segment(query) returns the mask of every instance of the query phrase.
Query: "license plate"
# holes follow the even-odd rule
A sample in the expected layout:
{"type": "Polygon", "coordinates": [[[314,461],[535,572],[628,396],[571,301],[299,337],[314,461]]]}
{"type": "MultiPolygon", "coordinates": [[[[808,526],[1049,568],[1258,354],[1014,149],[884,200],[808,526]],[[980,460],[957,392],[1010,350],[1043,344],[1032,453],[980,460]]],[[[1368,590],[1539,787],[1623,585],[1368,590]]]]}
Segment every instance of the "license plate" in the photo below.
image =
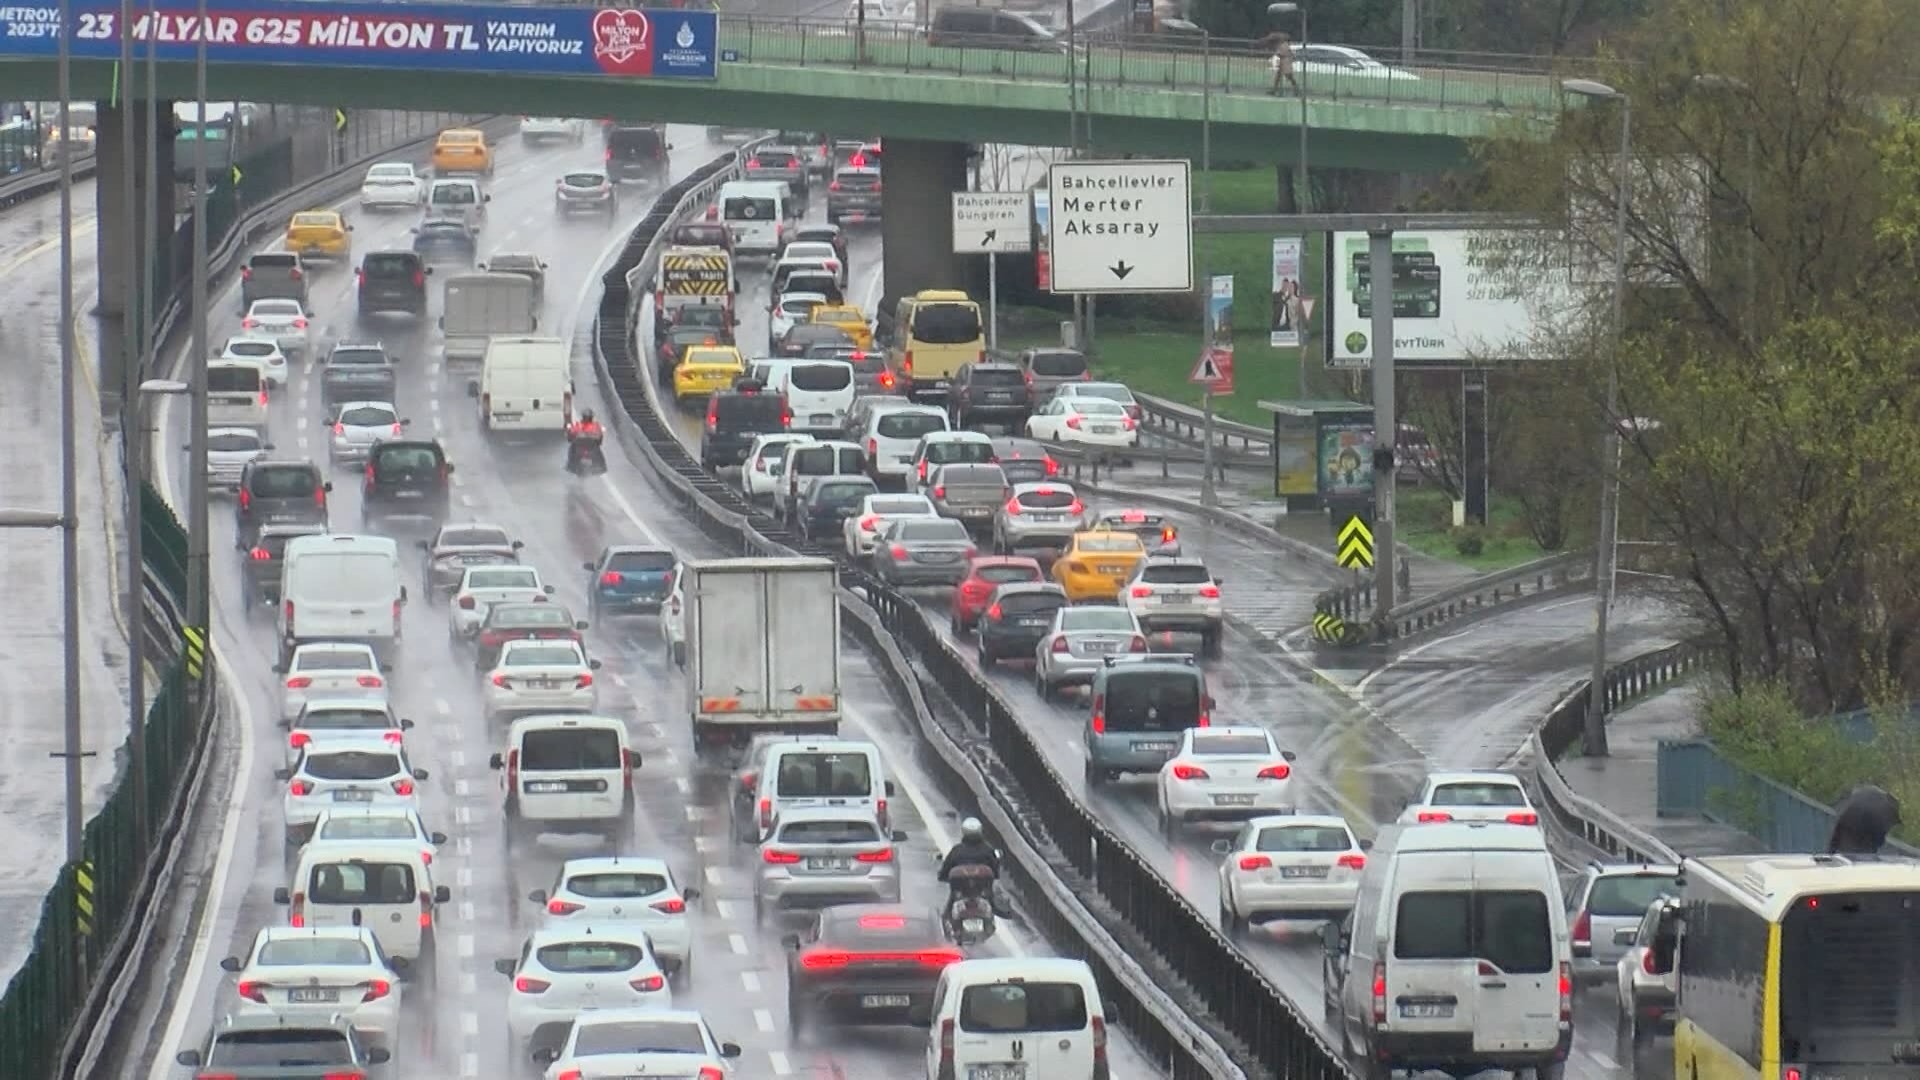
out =
{"type": "Polygon", "coordinates": [[[861,1000],[861,1007],[871,1009],[894,1008],[905,1008],[911,1006],[911,999],[909,995],[862,995],[861,1000]]]}
{"type": "Polygon", "coordinates": [[[809,857],[806,861],[806,867],[811,870],[845,870],[848,866],[848,861],[844,859],[831,857],[809,857]]]}
{"type": "Polygon", "coordinates": [[[1018,625],[1027,626],[1046,626],[1051,624],[1048,618],[1035,616],[1018,619],[1018,625]]]}
{"type": "Polygon", "coordinates": [[[1400,1014],[1405,1018],[1434,1019],[1447,1019],[1453,1017],[1455,1005],[1448,1003],[1432,1003],[1408,1003],[1400,1005],[1400,1014]]]}
{"type": "Polygon", "coordinates": [[[1289,866],[1280,868],[1282,877],[1289,879],[1305,879],[1314,878],[1323,879],[1328,876],[1328,868],[1316,866],[1289,866]]]}
{"type": "Polygon", "coordinates": [[[830,425],[836,422],[836,418],[831,414],[811,414],[811,422],[816,425],[830,425]]]}
{"type": "Polygon", "coordinates": [[[962,929],[968,932],[980,932],[984,930],[984,920],[976,918],[962,919],[962,929]]]}
{"type": "Polygon", "coordinates": [[[541,794],[564,793],[567,789],[566,783],[561,781],[533,781],[525,784],[525,791],[530,794],[541,794]]]}
{"type": "Polygon", "coordinates": [[[984,518],[991,512],[986,508],[964,508],[960,512],[963,517],[974,518],[984,518]]]}
{"type": "Polygon", "coordinates": [[[968,1080],[1026,1080],[1028,1074],[1025,1063],[1015,1062],[1011,1063],[999,1063],[969,1066],[968,1080]]]}
{"type": "Polygon", "coordinates": [[[1250,806],[1254,804],[1254,796],[1247,794],[1230,794],[1213,796],[1213,801],[1216,806],[1230,807],[1245,806],[1250,806]]]}
{"type": "Polygon", "coordinates": [[[493,419],[497,421],[516,421],[523,418],[523,414],[519,412],[497,412],[493,414],[493,419]]]}
{"type": "Polygon", "coordinates": [[[908,455],[895,455],[894,462],[901,464],[911,464],[913,459],[909,453],[908,455]]]}
{"type": "Polygon", "coordinates": [[[424,498],[425,493],[423,491],[402,489],[394,492],[394,497],[402,499],[419,499],[424,498]]]}
{"type": "Polygon", "coordinates": [[[558,680],[548,679],[536,679],[534,680],[529,680],[529,687],[539,689],[550,690],[559,688],[561,684],[558,680]]]}
{"type": "Polygon", "coordinates": [[[1126,567],[1118,565],[1100,565],[1097,572],[1104,575],[1118,575],[1126,572],[1126,567]]]}
{"type": "Polygon", "coordinates": [[[1146,753],[1171,753],[1175,748],[1175,743],[1168,741],[1151,741],[1149,742],[1132,742],[1132,748],[1135,752],[1146,753]]]}
{"type": "Polygon", "coordinates": [[[1011,395],[1007,393],[990,393],[986,395],[986,400],[997,403],[1003,403],[1012,401],[1011,395]]]}
{"type": "Polygon", "coordinates": [[[1113,434],[1117,429],[1110,425],[1096,425],[1091,427],[1091,431],[1096,434],[1113,434]]]}
{"type": "Polygon", "coordinates": [[[1088,653],[1107,653],[1116,651],[1118,643],[1103,641],[1085,642],[1084,647],[1088,653]]]}
{"type": "Polygon", "coordinates": [[[345,790],[336,790],[331,794],[334,802],[370,802],[372,798],[372,792],[358,789],[347,789],[345,790]]]}
{"type": "Polygon", "coordinates": [[[339,991],[335,989],[298,988],[289,990],[288,999],[290,1003],[300,1004],[337,1003],[339,999],[339,991]]]}

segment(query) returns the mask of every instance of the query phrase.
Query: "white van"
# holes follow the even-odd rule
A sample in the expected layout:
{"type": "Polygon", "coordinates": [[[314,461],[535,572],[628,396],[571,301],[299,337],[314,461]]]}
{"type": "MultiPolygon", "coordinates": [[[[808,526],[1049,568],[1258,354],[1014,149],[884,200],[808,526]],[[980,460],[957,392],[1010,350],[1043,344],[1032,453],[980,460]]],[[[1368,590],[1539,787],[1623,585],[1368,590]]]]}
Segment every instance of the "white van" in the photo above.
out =
{"type": "Polygon", "coordinates": [[[855,396],[857,387],[852,363],[840,360],[801,360],[785,364],[768,388],[785,396],[791,418],[790,430],[824,436],[840,434],[855,396]]]}
{"type": "Polygon", "coordinates": [[[1558,877],[1541,829],[1499,822],[1394,825],[1380,832],[1367,862],[1350,922],[1325,931],[1327,1003],[1342,1026],[1339,1041],[1368,1061],[1367,1075],[1386,1075],[1390,1070],[1466,1072],[1492,1068],[1531,1072],[1535,1080],[1559,1076],[1571,1045],[1573,976],[1569,933],[1558,877]]]}
{"type": "Polygon", "coordinates": [[[480,424],[485,431],[563,433],[572,422],[574,389],[570,368],[570,345],[565,339],[515,336],[494,336],[487,346],[480,380],[469,384],[469,393],[478,399],[480,424]]]}
{"type": "Polygon", "coordinates": [[[429,187],[425,212],[428,217],[437,220],[461,220],[477,230],[486,222],[486,203],[490,202],[491,196],[483,191],[478,180],[468,177],[434,179],[429,187]]]}
{"type": "Polygon", "coordinates": [[[591,832],[607,835],[619,849],[626,850],[633,831],[633,773],[641,764],[640,754],[629,747],[625,723],[617,718],[577,714],[550,714],[518,718],[509,728],[506,751],[491,755],[489,767],[503,773],[504,806],[510,838],[526,843],[547,832],[564,833],[591,832]]]}
{"type": "Polygon", "coordinates": [[[892,782],[886,779],[878,746],[869,742],[836,739],[827,741],[800,740],[777,743],[768,750],[762,780],[756,793],[756,819],[762,835],[771,830],[784,811],[804,807],[850,807],[874,814],[883,831],[890,830],[888,800],[896,791],[892,782]]]}
{"type": "Polygon", "coordinates": [[[795,446],[788,453],[782,483],[775,485],[774,498],[776,512],[784,517],[793,513],[808,487],[815,479],[831,476],[856,477],[865,475],[868,467],[867,455],[857,444],[841,440],[821,440],[795,446]]]}
{"type": "Polygon", "coordinates": [[[281,606],[278,617],[281,664],[288,664],[295,648],[304,642],[332,640],[361,642],[370,645],[384,662],[391,660],[401,637],[401,610],[407,598],[396,541],[388,537],[345,534],[323,534],[295,537],[286,544],[282,573],[281,606]]]}
{"type": "Polygon", "coordinates": [[[372,932],[384,953],[414,961],[432,952],[436,906],[449,902],[449,889],[434,885],[428,855],[416,846],[383,841],[341,841],[313,841],[301,850],[289,888],[275,889],[274,902],[289,907],[289,925],[298,928],[364,926],[372,932]]]}
{"type": "Polygon", "coordinates": [[[1114,1020],[1085,961],[1061,958],[1025,957],[963,960],[944,969],[934,991],[930,1037],[925,1057],[925,1080],[993,1073],[1059,1080],[1091,1080],[1108,1077],[1108,1026],[1114,1020]]]}
{"type": "Polygon", "coordinates": [[[538,329],[541,306],[535,283],[526,274],[502,273],[461,274],[446,280],[443,298],[443,313],[438,324],[443,333],[444,360],[449,364],[483,362],[490,339],[495,335],[522,336],[533,334],[538,329]]]}
{"type": "Polygon", "coordinates": [[[731,181],[721,186],[716,198],[721,219],[733,236],[733,251],[736,256],[762,256],[771,259],[777,256],[793,196],[784,181],[731,181]]]}
{"type": "Polygon", "coordinates": [[[251,361],[209,360],[206,371],[208,392],[207,411],[209,428],[228,427],[250,428],[264,432],[269,424],[269,400],[267,374],[264,364],[251,361]]]}

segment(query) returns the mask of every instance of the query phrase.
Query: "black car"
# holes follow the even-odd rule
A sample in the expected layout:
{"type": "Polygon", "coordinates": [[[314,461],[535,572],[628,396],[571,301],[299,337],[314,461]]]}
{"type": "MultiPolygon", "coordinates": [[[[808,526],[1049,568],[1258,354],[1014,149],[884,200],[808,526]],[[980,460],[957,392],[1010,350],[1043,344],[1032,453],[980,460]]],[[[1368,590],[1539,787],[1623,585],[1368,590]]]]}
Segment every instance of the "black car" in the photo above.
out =
{"type": "Polygon", "coordinates": [[[1015,363],[966,363],[959,368],[950,384],[947,407],[954,427],[960,430],[980,421],[1004,424],[1011,431],[1021,430],[1033,406],[1031,387],[1024,371],[1015,363]]]}
{"type": "Polygon", "coordinates": [[[963,959],[961,950],[946,940],[932,911],[900,905],[848,904],[822,909],[804,934],[788,934],[782,941],[788,951],[788,1021],[790,1033],[796,1037],[815,1024],[926,1026],[931,1021],[933,994],[946,966],[963,959]]]}
{"type": "Polygon", "coordinates": [[[449,513],[451,502],[450,477],[454,470],[437,440],[397,440],[377,444],[369,451],[362,493],[362,524],[366,528],[388,517],[427,517],[439,522],[449,513]]]}
{"type": "Polygon", "coordinates": [[[618,196],[616,188],[606,171],[569,171],[556,182],[555,207],[557,213],[564,216],[580,212],[600,214],[610,218],[616,215],[618,210],[618,196]]]}
{"type": "Polygon", "coordinates": [[[757,435],[786,432],[790,418],[784,398],[748,387],[715,394],[709,399],[705,425],[702,432],[700,456],[702,465],[710,470],[744,464],[749,447],[757,435]]]}
{"type": "Polygon", "coordinates": [[[670,169],[668,152],[673,148],[666,140],[662,130],[651,126],[634,126],[620,125],[609,129],[606,134],[606,165],[609,175],[617,182],[637,182],[664,185],[668,182],[670,169]]]}
{"type": "Polygon", "coordinates": [[[417,316],[425,315],[428,305],[426,278],[433,272],[417,251],[380,251],[367,253],[357,274],[356,296],[358,313],[362,316],[387,312],[402,312],[417,316]]]}
{"type": "Polygon", "coordinates": [[[802,535],[810,540],[817,539],[838,540],[843,529],[843,522],[858,512],[863,499],[880,491],[873,479],[862,477],[834,476],[822,478],[810,485],[802,494],[794,516],[802,535]]]}
{"type": "Polygon", "coordinates": [[[251,462],[243,468],[237,492],[237,516],[236,547],[243,550],[253,547],[261,529],[269,524],[314,523],[325,526],[328,521],[328,494],[333,487],[324,477],[320,468],[311,461],[264,460],[251,462]]]}
{"type": "Polygon", "coordinates": [[[349,401],[368,401],[393,403],[396,399],[397,381],[396,368],[381,344],[375,343],[339,343],[331,350],[321,371],[321,397],[323,406],[349,401]]]}
{"type": "Polygon", "coordinates": [[[577,621],[566,606],[550,602],[500,603],[490,606],[475,637],[475,664],[478,671],[487,672],[497,666],[500,652],[507,641],[524,639],[544,639],[567,640],[584,645],[583,633],[590,625],[585,621],[577,621]]]}
{"type": "Polygon", "coordinates": [[[870,167],[850,167],[837,170],[828,188],[826,217],[828,222],[836,225],[848,219],[867,221],[879,220],[882,214],[882,182],[879,169],[870,167]]]}
{"type": "Polygon", "coordinates": [[[1017,582],[1000,585],[990,597],[977,625],[977,654],[979,666],[986,670],[1002,659],[1031,659],[1041,641],[1050,631],[1056,611],[1070,603],[1062,587],[1049,583],[1017,582]]]}
{"type": "Polygon", "coordinates": [[[280,599],[281,575],[287,542],[298,536],[317,535],[327,532],[325,523],[308,521],[265,525],[260,528],[243,568],[243,604],[250,609],[278,604],[280,599]]]}
{"type": "Polygon", "coordinates": [[[477,259],[477,239],[474,228],[464,220],[448,218],[428,219],[414,229],[413,251],[424,261],[453,261],[472,265],[477,259]]]}
{"type": "Polygon", "coordinates": [[[776,355],[780,357],[801,357],[806,355],[810,349],[826,345],[852,347],[856,344],[850,334],[840,327],[829,323],[797,323],[777,342],[776,355]]]}

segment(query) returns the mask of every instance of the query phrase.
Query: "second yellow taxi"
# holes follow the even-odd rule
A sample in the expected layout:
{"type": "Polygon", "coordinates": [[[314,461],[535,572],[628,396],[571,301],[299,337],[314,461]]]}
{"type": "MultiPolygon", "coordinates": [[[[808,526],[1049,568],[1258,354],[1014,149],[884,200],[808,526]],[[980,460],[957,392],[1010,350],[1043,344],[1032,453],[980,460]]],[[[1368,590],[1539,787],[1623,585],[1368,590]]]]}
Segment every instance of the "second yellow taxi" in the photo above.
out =
{"type": "Polygon", "coordinates": [[[491,176],[494,170],[493,153],[482,131],[475,129],[447,129],[439,134],[432,152],[431,163],[436,174],[441,175],[478,173],[491,176]]]}
{"type": "Polygon", "coordinates": [[[353,227],[346,223],[340,213],[332,211],[307,211],[294,214],[288,224],[285,240],[286,247],[291,252],[309,257],[346,258],[350,253],[350,236],[353,227]]]}
{"type": "Polygon", "coordinates": [[[809,315],[809,321],[836,326],[844,331],[853,339],[856,349],[869,350],[873,345],[873,332],[867,317],[859,307],[852,305],[829,305],[814,306],[809,315]]]}
{"type": "Polygon", "coordinates": [[[1068,547],[1054,562],[1051,573],[1055,583],[1061,586],[1070,601],[1116,600],[1122,588],[1148,554],[1139,537],[1131,533],[1105,529],[1075,533],[1068,547]]]}
{"type": "Polygon", "coordinates": [[[745,362],[740,352],[734,346],[700,345],[687,348],[672,373],[673,391],[677,402],[706,396],[729,389],[737,378],[746,372],[745,362]]]}

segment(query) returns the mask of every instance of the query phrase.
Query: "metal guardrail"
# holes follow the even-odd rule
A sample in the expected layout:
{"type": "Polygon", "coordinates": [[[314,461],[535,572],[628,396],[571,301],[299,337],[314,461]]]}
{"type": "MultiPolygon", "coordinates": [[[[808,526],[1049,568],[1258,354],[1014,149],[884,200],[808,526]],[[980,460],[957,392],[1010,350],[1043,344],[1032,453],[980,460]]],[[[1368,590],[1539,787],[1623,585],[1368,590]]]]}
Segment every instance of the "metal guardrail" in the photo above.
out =
{"type": "MultiPolygon", "coordinates": [[[[1710,739],[1662,740],[1657,749],[1656,807],[1660,816],[1694,815],[1731,826],[1756,838],[1763,850],[1793,852],[1826,851],[1837,816],[1834,808],[1726,757],[1710,739]]],[[[1887,846],[1904,855],[1920,858],[1920,849],[1898,840],[1889,840],[1887,846]]]]}
{"type": "Polygon", "coordinates": [[[1144,859],[1077,801],[997,691],[974,675],[916,604],[840,558],[838,549],[804,540],[748,504],[735,490],[702,469],[660,415],[647,349],[633,349],[630,301],[656,250],[656,237],[676,216],[704,200],[737,166],[731,156],[712,163],[663,194],[603,281],[605,288],[594,337],[600,375],[624,404],[627,421],[615,427],[681,496],[701,527],[731,549],[747,553],[804,553],[839,561],[851,628],[870,643],[903,681],[911,699],[918,676],[900,654],[910,652],[983,734],[955,739],[919,702],[915,714],[929,743],[941,751],[952,777],[974,792],[1020,864],[1015,879],[1051,931],[1079,944],[1134,1036],[1177,1077],[1228,1077],[1259,1070],[1299,1080],[1342,1080],[1352,1074],[1287,998],[1239,953],[1144,859]],[[1197,1015],[1189,1016],[1170,994],[1185,990],[1197,1015]],[[1108,917],[1085,907],[1081,895],[1105,903],[1108,917]],[[1235,1061],[1215,1043],[1244,1047],[1235,1061]]]}
{"type": "MultiPolygon", "coordinates": [[[[1574,588],[1591,579],[1595,570],[1592,550],[1551,555],[1496,573],[1482,576],[1395,607],[1387,615],[1384,626],[1374,624],[1374,587],[1370,577],[1326,590],[1315,597],[1315,627],[1320,640],[1328,644],[1350,646],[1404,638],[1539,596],[1574,588]]],[[[1630,557],[1622,562],[1622,568],[1629,568],[1630,557]]]]}
{"type": "MultiPolygon", "coordinates": [[[[120,1008],[144,965],[133,962],[148,952],[157,920],[144,917],[163,895],[183,847],[183,826],[199,792],[218,698],[217,657],[209,651],[198,687],[190,683],[178,658],[183,620],[176,592],[184,593],[185,531],[159,494],[143,484],[148,551],[146,632],[150,643],[168,642],[159,656],[176,658],[149,714],[147,744],[148,836],[136,835],[130,785],[118,785],[86,830],[87,854],[92,867],[92,934],[78,934],[75,867],[66,868],[46,902],[33,953],[0,1000],[0,1076],[76,1080],[101,1074],[96,1059],[112,1037],[114,1025],[138,1011],[120,1008]],[[37,961],[48,970],[32,974],[37,961]]],[[[424,137],[383,149],[247,211],[208,254],[211,279],[229,274],[263,231],[283,228],[287,215],[316,201],[337,198],[359,184],[359,171],[378,156],[429,149],[424,137]]],[[[178,355],[187,326],[185,290],[176,290],[157,314],[156,334],[164,355],[178,355]]]]}
{"type": "MultiPolygon", "coordinates": [[[[58,161],[52,164],[34,167],[0,180],[0,210],[58,191],[61,181],[58,161]]],[[[73,179],[78,181],[93,177],[97,159],[92,152],[75,154],[72,166],[73,179]]]]}

